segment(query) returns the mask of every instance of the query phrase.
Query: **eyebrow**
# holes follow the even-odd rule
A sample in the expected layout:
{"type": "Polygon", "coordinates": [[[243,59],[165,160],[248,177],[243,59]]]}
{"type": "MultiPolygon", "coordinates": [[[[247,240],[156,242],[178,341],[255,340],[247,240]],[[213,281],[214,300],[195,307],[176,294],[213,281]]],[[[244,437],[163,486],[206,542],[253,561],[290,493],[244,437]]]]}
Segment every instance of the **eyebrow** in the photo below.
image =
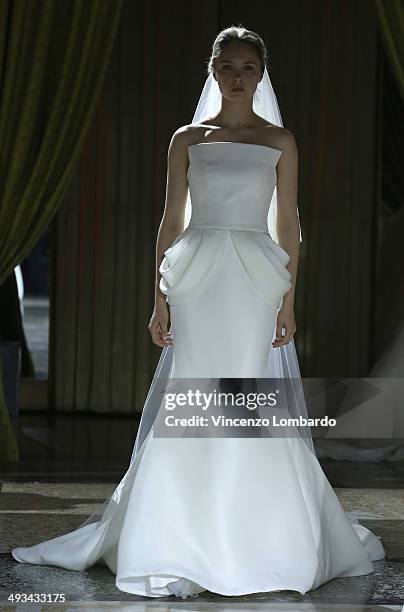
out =
{"type": "MultiPolygon", "coordinates": [[[[251,64],[258,65],[258,63],[253,60],[248,60],[242,63],[245,64],[251,64]]],[[[223,59],[220,63],[235,63],[230,60],[223,59]]]]}

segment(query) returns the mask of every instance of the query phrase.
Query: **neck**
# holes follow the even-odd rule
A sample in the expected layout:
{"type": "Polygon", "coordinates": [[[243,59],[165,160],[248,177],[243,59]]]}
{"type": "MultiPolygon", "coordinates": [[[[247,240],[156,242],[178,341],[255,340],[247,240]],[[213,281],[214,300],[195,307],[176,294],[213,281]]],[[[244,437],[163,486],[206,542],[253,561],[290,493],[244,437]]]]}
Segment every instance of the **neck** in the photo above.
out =
{"type": "Polygon", "coordinates": [[[247,100],[238,102],[230,101],[222,97],[221,109],[215,117],[222,128],[232,130],[239,130],[248,128],[255,124],[256,124],[256,115],[253,110],[252,105],[252,100],[247,100]]]}

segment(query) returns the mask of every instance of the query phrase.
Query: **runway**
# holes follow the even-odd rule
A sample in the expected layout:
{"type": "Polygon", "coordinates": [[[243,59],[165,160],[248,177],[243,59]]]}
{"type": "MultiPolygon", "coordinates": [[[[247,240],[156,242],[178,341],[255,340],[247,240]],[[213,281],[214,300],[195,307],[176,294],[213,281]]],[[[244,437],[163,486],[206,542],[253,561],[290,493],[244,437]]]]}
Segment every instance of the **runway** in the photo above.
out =
{"type": "Polygon", "coordinates": [[[374,574],[352,578],[336,579],[303,596],[295,592],[260,593],[239,597],[225,597],[206,592],[185,601],[169,597],[153,601],[118,590],[115,585],[115,577],[107,567],[95,566],[83,572],[73,572],[50,566],[37,566],[16,563],[10,553],[11,547],[31,545],[75,529],[114,489],[129,460],[130,442],[137,425],[133,418],[93,417],[59,417],[53,420],[44,415],[20,414],[19,431],[23,460],[19,465],[3,465],[1,469],[0,522],[0,609],[41,610],[32,603],[27,607],[14,607],[8,599],[11,593],[31,593],[64,594],[66,600],[45,608],[57,610],[79,609],[182,610],[319,610],[368,610],[401,610],[404,603],[404,467],[402,462],[367,463],[321,460],[321,464],[346,511],[355,511],[362,524],[381,535],[387,554],[386,560],[376,562],[374,574]],[[88,444],[88,440],[95,440],[101,431],[109,433],[100,445],[88,444]]]}

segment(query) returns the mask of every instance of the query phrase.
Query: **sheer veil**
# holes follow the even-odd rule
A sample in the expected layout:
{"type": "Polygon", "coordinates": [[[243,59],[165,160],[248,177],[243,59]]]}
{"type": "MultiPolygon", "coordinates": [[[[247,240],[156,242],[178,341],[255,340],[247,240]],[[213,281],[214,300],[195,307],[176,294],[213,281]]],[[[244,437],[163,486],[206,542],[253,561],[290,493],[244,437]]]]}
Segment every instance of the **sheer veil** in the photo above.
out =
{"type": "MultiPolygon", "coordinates": [[[[263,76],[257,87],[253,101],[253,111],[271,123],[283,127],[282,119],[276,96],[268,73],[267,66],[265,68],[263,76]]],[[[204,119],[215,115],[219,112],[221,105],[221,93],[218,85],[211,72],[206,80],[198,103],[193,118],[192,123],[197,123],[204,119]]],[[[268,215],[268,226],[269,232],[274,241],[278,243],[278,238],[276,226],[277,216],[277,191],[276,186],[272,197],[268,215]]],[[[191,217],[192,209],[190,192],[188,195],[185,213],[185,227],[187,227],[191,217]]],[[[302,236],[300,222],[299,218],[300,242],[302,242],[302,236]]]]}
{"type": "MultiPolygon", "coordinates": [[[[134,463],[141,455],[163,402],[164,396],[170,376],[173,360],[173,346],[165,346],[162,351],[144,404],[142,414],[129,465],[127,472],[132,469],[134,463]]],[[[279,347],[272,351],[268,363],[268,368],[271,378],[286,379],[293,382],[286,389],[289,416],[299,419],[307,419],[308,415],[295,346],[293,338],[288,344],[279,347]]],[[[253,108],[256,113],[272,123],[283,127],[282,120],[276,96],[270,80],[266,66],[265,71],[254,96],[253,108]]],[[[203,119],[214,115],[220,110],[221,100],[221,93],[214,76],[210,73],[206,80],[191,123],[199,122],[203,119]]],[[[277,207],[277,196],[276,187],[269,207],[268,226],[270,236],[278,243],[278,238],[276,229],[277,207]]],[[[100,520],[107,505],[119,499],[120,484],[111,497],[107,498],[100,507],[83,522],[80,527],[100,520]]],[[[315,454],[310,428],[306,424],[298,427],[298,434],[303,440],[310,451],[315,454]]],[[[188,225],[191,217],[192,207],[190,192],[186,204],[184,230],[188,225]]],[[[302,237],[300,228],[300,242],[302,242],[302,237]]]]}

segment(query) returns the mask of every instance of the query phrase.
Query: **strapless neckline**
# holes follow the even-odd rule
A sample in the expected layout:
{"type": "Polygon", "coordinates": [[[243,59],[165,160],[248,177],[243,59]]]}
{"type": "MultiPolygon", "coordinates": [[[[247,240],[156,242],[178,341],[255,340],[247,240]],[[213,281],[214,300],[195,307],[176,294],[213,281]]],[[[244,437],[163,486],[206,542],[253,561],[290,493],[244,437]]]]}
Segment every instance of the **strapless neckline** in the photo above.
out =
{"type": "Polygon", "coordinates": [[[209,227],[259,230],[268,233],[268,213],[277,180],[276,165],[282,153],[279,149],[265,145],[231,141],[206,141],[188,145],[189,163],[186,175],[188,180],[189,194],[192,209],[190,223],[195,227],[209,227]]]}
{"type": "Polygon", "coordinates": [[[283,152],[282,150],[272,147],[265,145],[258,144],[252,143],[248,143],[233,141],[212,141],[210,142],[202,142],[188,145],[188,148],[206,145],[212,145],[216,144],[223,145],[223,144],[227,145],[231,144],[234,145],[238,145],[254,147],[258,147],[262,149],[267,149],[278,152],[282,154],[283,152]]]}

